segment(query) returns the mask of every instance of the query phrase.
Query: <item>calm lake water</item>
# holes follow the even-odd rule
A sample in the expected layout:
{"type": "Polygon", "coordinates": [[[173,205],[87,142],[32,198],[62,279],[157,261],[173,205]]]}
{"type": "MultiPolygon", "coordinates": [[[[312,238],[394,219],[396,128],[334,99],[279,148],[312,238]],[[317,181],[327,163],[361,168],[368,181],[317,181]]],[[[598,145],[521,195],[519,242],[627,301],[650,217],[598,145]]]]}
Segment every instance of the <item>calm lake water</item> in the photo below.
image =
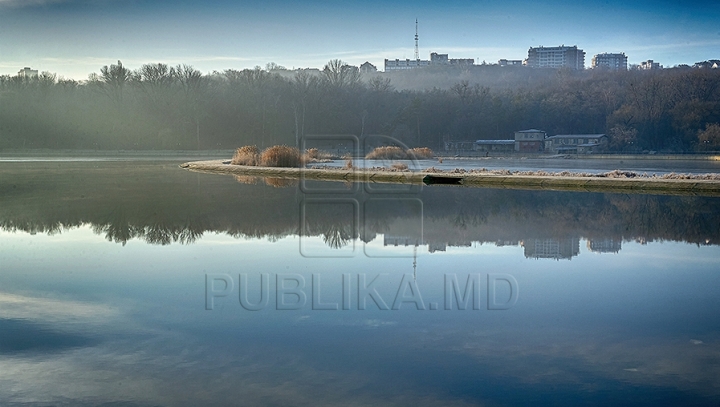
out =
{"type": "Polygon", "coordinates": [[[593,193],[329,183],[298,184],[292,181],[194,173],[177,168],[178,161],[56,162],[0,162],[0,406],[49,406],[406,405],[410,406],[527,405],[720,405],[720,198],[593,193]]]}

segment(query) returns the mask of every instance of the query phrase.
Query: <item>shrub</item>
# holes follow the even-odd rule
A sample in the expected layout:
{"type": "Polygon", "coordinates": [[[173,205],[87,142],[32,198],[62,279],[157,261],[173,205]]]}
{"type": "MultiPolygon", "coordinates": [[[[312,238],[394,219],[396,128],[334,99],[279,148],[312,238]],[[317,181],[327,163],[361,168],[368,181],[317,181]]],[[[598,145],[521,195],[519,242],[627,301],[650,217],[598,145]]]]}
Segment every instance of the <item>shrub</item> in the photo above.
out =
{"type": "Polygon", "coordinates": [[[259,159],[259,151],[257,147],[253,145],[251,146],[248,145],[237,149],[231,161],[231,164],[236,165],[241,165],[254,166],[258,165],[259,159]]]}
{"type": "Polygon", "coordinates": [[[319,149],[315,148],[311,148],[306,150],[306,155],[308,159],[318,159],[319,157],[320,152],[319,149]]]}
{"type": "Polygon", "coordinates": [[[396,146],[386,146],[382,147],[378,147],[365,156],[366,159],[408,159],[408,155],[406,151],[396,146]]]}
{"type": "Polygon", "coordinates": [[[329,162],[336,158],[333,154],[325,151],[320,150],[317,148],[311,148],[306,150],[302,157],[302,162],[306,164],[309,163],[325,162],[329,162]]]}
{"type": "Polygon", "coordinates": [[[419,159],[429,159],[433,158],[434,154],[432,150],[430,148],[424,147],[421,147],[417,148],[413,148],[407,151],[408,155],[412,158],[419,159]]]}
{"type": "Polygon", "coordinates": [[[264,150],[261,155],[260,160],[262,166],[271,167],[299,167],[302,161],[300,153],[297,148],[281,145],[270,147],[264,150]]]}

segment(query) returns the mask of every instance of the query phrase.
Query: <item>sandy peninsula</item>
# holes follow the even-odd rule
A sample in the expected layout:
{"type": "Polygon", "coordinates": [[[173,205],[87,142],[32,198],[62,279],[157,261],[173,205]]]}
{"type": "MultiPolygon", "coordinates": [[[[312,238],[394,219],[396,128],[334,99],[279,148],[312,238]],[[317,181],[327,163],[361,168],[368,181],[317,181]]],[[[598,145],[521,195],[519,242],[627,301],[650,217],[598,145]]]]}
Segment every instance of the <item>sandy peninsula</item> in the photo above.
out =
{"type": "Polygon", "coordinates": [[[486,187],[497,188],[563,190],[574,191],[659,194],[674,195],[720,196],[720,174],[668,174],[661,176],[651,176],[625,171],[614,171],[597,174],[564,171],[557,173],[541,171],[520,171],[473,169],[457,169],[449,171],[443,171],[431,168],[419,171],[398,170],[391,168],[342,168],[326,167],[292,168],[232,165],[229,160],[191,161],[180,165],[179,167],[194,171],[224,174],[320,181],[387,183],[435,185],[452,185],[468,187],[486,187]]]}

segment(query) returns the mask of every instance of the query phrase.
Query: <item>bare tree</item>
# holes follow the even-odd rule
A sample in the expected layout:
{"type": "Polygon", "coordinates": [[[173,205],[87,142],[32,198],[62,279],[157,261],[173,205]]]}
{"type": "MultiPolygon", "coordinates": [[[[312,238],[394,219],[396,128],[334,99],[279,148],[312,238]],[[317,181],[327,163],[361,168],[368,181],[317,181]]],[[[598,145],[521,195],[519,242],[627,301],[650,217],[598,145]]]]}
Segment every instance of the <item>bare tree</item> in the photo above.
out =
{"type": "Polygon", "coordinates": [[[175,69],[165,64],[158,63],[156,64],[145,64],[139,69],[135,76],[142,89],[149,93],[158,94],[162,89],[167,89],[172,85],[175,80],[175,69]]]}
{"type": "Polygon", "coordinates": [[[187,113],[192,119],[195,125],[197,149],[200,150],[200,122],[204,114],[208,113],[202,107],[202,102],[207,92],[208,84],[208,78],[204,77],[201,72],[188,65],[179,65],[173,70],[176,81],[180,84],[185,101],[184,105],[187,106],[187,113]]]}
{"type": "Polygon", "coordinates": [[[357,67],[349,65],[343,61],[338,59],[331,60],[324,66],[323,73],[326,80],[331,86],[338,88],[353,87],[360,83],[361,75],[357,67]]]}
{"type": "Polygon", "coordinates": [[[298,71],[293,78],[291,83],[292,89],[292,102],[295,127],[295,138],[296,146],[300,149],[299,142],[300,138],[304,137],[307,109],[313,91],[317,89],[318,83],[318,78],[304,71],[298,71]]]}
{"type": "Polygon", "coordinates": [[[109,66],[103,66],[100,71],[101,72],[100,79],[103,83],[102,87],[110,98],[119,103],[122,101],[124,87],[132,80],[133,76],[132,72],[123,66],[119,59],[117,65],[113,64],[109,66]]]}

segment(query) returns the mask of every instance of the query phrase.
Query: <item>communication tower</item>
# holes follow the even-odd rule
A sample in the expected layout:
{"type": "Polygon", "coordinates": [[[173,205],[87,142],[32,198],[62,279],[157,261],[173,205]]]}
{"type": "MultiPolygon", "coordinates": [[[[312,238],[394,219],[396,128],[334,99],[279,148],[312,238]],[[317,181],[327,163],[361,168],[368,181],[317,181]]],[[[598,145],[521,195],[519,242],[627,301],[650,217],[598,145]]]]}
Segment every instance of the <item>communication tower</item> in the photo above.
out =
{"type": "Polygon", "coordinates": [[[416,61],[420,59],[419,55],[419,51],[418,40],[419,39],[418,34],[418,21],[416,18],[416,23],[415,42],[414,57],[416,61]]]}

